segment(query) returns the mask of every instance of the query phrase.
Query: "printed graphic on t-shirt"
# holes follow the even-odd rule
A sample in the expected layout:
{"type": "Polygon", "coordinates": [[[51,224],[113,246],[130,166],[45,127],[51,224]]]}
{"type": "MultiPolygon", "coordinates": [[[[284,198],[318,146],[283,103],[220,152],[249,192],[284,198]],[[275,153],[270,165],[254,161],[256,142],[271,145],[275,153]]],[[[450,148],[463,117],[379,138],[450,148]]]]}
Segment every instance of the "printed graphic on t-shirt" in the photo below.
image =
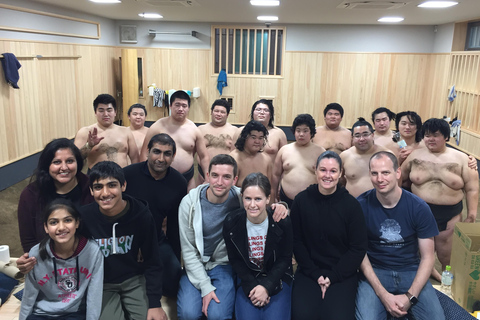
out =
{"type": "Polygon", "coordinates": [[[264,251],[266,239],[266,234],[264,235],[250,236],[248,237],[249,249],[249,260],[254,264],[261,268],[263,267],[264,255],[264,251]]]}
{"type": "Polygon", "coordinates": [[[404,245],[404,240],[400,233],[401,233],[401,226],[396,220],[392,219],[387,219],[381,223],[380,228],[380,243],[385,246],[394,247],[400,247],[404,245]]]}
{"type": "Polygon", "coordinates": [[[127,235],[116,238],[116,253],[113,252],[113,237],[108,238],[96,239],[95,240],[98,244],[104,257],[108,257],[111,254],[124,254],[128,253],[131,249],[134,237],[134,235],[127,235]]]}

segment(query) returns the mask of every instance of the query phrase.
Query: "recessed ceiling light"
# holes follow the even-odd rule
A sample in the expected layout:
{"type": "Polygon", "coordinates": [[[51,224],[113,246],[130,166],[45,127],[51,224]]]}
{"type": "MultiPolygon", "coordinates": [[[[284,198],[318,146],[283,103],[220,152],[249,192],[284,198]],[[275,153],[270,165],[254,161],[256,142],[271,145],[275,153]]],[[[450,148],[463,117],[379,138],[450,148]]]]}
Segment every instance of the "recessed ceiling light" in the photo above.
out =
{"type": "Polygon", "coordinates": [[[252,0],[250,1],[251,5],[258,6],[279,6],[280,2],[279,0],[252,0]]]}
{"type": "Polygon", "coordinates": [[[97,3],[121,3],[121,0],[89,0],[89,1],[97,3]]]}
{"type": "Polygon", "coordinates": [[[402,17],[384,17],[379,19],[376,21],[381,22],[388,22],[392,23],[399,22],[403,21],[405,19],[402,17]]]}
{"type": "Polygon", "coordinates": [[[163,18],[163,16],[157,13],[139,13],[141,14],[137,14],[141,17],[149,19],[163,18]]]}
{"type": "Polygon", "coordinates": [[[278,17],[276,16],[259,16],[258,15],[257,20],[264,21],[277,21],[278,19],[278,17]]]}
{"type": "Polygon", "coordinates": [[[418,5],[418,7],[427,8],[445,8],[457,5],[459,3],[455,1],[427,1],[418,5]]]}

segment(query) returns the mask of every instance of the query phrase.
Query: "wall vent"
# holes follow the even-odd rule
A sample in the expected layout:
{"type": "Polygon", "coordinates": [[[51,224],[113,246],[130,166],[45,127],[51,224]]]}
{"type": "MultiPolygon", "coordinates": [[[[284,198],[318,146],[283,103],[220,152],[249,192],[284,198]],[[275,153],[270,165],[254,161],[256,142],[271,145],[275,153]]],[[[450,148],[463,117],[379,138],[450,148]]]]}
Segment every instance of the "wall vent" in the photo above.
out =
{"type": "Polygon", "coordinates": [[[337,8],[342,9],[358,9],[371,10],[375,10],[396,9],[401,8],[407,4],[406,2],[386,1],[360,1],[354,2],[346,1],[337,6],[337,8]]]}
{"type": "Polygon", "coordinates": [[[145,3],[155,6],[176,7],[185,7],[200,6],[198,2],[195,0],[144,0],[145,3]]]}
{"type": "Polygon", "coordinates": [[[121,43],[137,43],[137,38],[136,25],[121,25],[120,28],[120,39],[121,43]]]}

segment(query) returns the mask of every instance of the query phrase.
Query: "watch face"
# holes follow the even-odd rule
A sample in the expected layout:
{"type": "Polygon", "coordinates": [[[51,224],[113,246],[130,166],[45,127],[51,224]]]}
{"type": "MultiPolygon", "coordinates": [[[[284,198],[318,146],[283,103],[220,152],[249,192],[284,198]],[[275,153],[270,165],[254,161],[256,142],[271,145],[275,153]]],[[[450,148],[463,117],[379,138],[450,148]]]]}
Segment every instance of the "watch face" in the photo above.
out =
{"type": "Polygon", "coordinates": [[[418,303],[418,299],[414,296],[413,295],[410,299],[410,301],[412,305],[413,306],[418,303]]]}

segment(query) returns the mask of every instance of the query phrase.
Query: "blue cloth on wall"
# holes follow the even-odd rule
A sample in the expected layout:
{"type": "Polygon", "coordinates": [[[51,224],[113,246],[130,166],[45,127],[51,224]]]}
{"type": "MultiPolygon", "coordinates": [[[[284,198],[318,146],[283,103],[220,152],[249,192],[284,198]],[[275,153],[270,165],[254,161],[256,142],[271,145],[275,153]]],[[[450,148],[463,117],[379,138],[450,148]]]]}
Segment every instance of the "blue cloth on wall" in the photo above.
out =
{"type": "Polygon", "coordinates": [[[217,88],[220,94],[221,95],[222,95],[223,89],[224,87],[228,86],[227,83],[227,75],[225,69],[222,69],[219,74],[217,81],[217,88]]]}
{"type": "Polygon", "coordinates": [[[17,83],[19,79],[19,75],[18,70],[21,66],[21,65],[13,53],[3,53],[3,59],[0,59],[1,60],[5,76],[5,78],[8,84],[9,84],[14,88],[18,89],[19,87],[17,83]]]}

